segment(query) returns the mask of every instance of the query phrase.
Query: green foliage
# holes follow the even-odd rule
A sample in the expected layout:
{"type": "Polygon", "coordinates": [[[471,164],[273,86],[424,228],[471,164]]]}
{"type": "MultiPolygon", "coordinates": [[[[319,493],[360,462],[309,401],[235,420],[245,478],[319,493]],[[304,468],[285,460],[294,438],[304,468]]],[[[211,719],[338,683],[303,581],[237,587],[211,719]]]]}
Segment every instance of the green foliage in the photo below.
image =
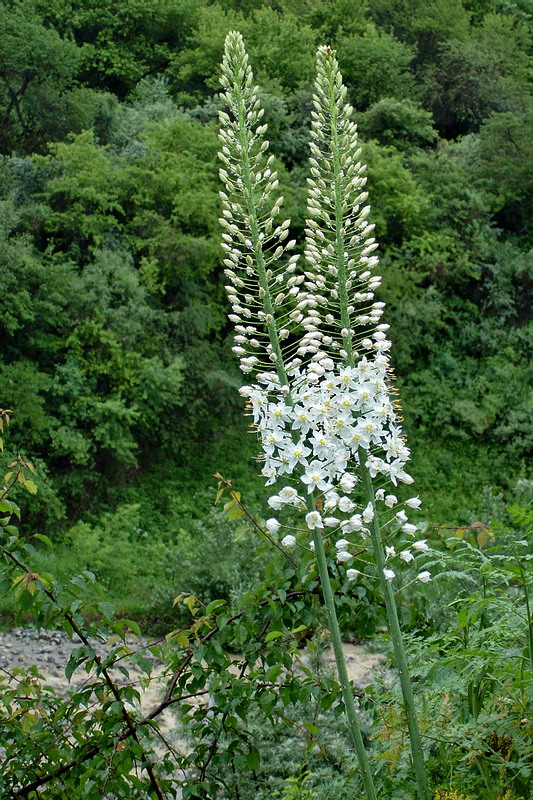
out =
{"type": "Polygon", "coordinates": [[[82,48],[81,63],[79,72],[81,80],[89,85],[102,87],[124,98],[145,75],[161,72],[167,67],[176,50],[182,49],[204,3],[192,0],[122,0],[118,3],[102,3],[95,0],[61,0],[51,3],[46,0],[33,0],[40,13],[64,36],[77,42],[82,48]]]}
{"type": "Polygon", "coordinates": [[[438,137],[434,128],[431,114],[410,99],[397,99],[393,97],[384,97],[369,108],[365,113],[358,115],[360,128],[366,138],[375,138],[383,145],[395,146],[404,152],[430,146],[435,143],[438,137]]]}
{"type": "Polygon", "coordinates": [[[496,212],[498,221],[531,245],[531,235],[529,214],[533,185],[533,168],[530,149],[526,144],[530,140],[533,123],[533,112],[527,107],[523,113],[502,112],[493,114],[482,126],[478,140],[479,153],[475,165],[475,174],[481,186],[487,193],[492,209],[496,212]]]}
{"type": "MultiPolygon", "coordinates": [[[[230,599],[201,600],[187,591],[175,597],[177,630],[167,630],[166,639],[147,643],[138,639],[140,630],[132,619],[117,619],[91,569],[79,569],[84,563],[94,565],[106,582],[119,582],[125,590],[139,578],[128,556],[132,534],[139,535],[139,506],[123,507],[102,526],[77,525],[68,539],[79,572],[58,579],[46,570],[42,554],[35,551],[37,542],[49,549],[48,560],[53,559],[53,543],[43,534],[24,540],[12,520],[20,518],[19,507],[7,497],[16,484],[33,493],[36,486],[28,475],[32,467],[20,458],[11,464],[2,498],[0,585],[13,593],[17,610],[32,617],[38,625],[63,629],[76,641],[64,674],[73,684],[65,697],[54,690],[35,669],[15,668],[1,686],[0,719],[4,757],[0,787],[3,794],[22,797],[45,785],[50,792],[97,799],[105,787],[116,797],[130,800],[175,794],[179,786],[186,797],[217,797],[221,788],[227,789],[226,771],[244,770],[255,776],[262,759],[254,729],[259,713],[281,731],[293,709],[303,703],[315,708],[315,717],[337,697],[338,685],[329,677],[292,664],[302,637],[307,636],[315,611],[314,578],[304,568],[297,570],[281,556],[263,561],[263,577],[247,575],[248,590],[235,592],[230,599]],[[183,756],[162,736],[164,754],[155,750],[160,714],[173,705],[179,719],[199,741],[193,752],[183,756]],[[139,707],[140,694],[155,676],[155,666],[168,674],[166,697],[146,717],[139,707]],[[231,652],[241,653],[236,670],[231,652]]],[[[198,551],[204,573],[210,550],[221,580],[221,515],[217,515],[215,539],[203,536],[198,551]]],[[[315,725],[295,723],[303,743],[315,742],[315,725]]],[[[163,549],[148,545],[144,558],[169,558],[163,549]]],[[[233,563],[243,563],[243,552],[232,552],[233,563]]]]}
{"type": "MultiPolygon", "coordinates": [[[[44,24],[42,17],[33,7],[33,3],[11,2],[3,0],[0,6],[3,24],[0,33],[0,113],[2,120],[2,131],[0,135],[0,152],[9,152],[12,148],[26,152],[36,147],[43,147],[48,139],[56,135],[65,136],[69,131],[77,127],[76,112],[80,111],[84,100],[90,102],[88,93],[80,93],[72,89],[81,54],[80,49],[71,41],[63,37],[51,26],[44,24]],[[58,123],[56,115],[59,111],[66,117],[65,124],[58,123]]],[[[85,114],[85,121],[90,124],[90,116],[85,114]]]]}
{"type": "Polygon", "coordinates": [[[368,168],[368,190],[375,199],[376,209],[373,218],[376,228],[376,235],[387,245],[397,243],[410,236],[415,237],[418,232],[422,232],[421,224],[427,210],[427,200],[422,188],[411,171],[406,165],[402,154],[393,146],[385,147],[372,142],[364,147],[368,168]]]}
{"type": "Polygon", "coordinates": [[[475,27],[467,40],[450,40],[441,46],[439,63],[433,75],[434,82],[432,106],[437,127],[446,134],[452,132],[456,135],[478,130],[481,123],[495,112],[511,111],[520,114],[529,103],[530,89],[530,58],[528,52],[530,38],[526,28],[511,17],[497,14],[486,14],[480,27],[475,27]]]}
{"type": "Polygon", "coordinates": [[[265,87],[261,95],[292,234],[300,241],[305,218],[305,173],[315,44],[326,41],[337,49],[361,131],[385,273],[383,299],[388,301],[387,320],[395,330],[393,358],[407,412],[406,427],[419,437],[414,470],[435,520],[465,522],[483,503],[464,477],[472,469],[481,485],[511,494],[517,479],[529,477],[532,447],[531,396],[530,266],[532,181],[530,88],[532,16],[525,2],[434,0],[380,2],[281,0],[276,2],[149,0],[82,2],[78,0],[3,0],[0,51],[1,178],[0,215],[1,374],[5,404],[15,408],[11,446],[30,452],[47,487],[50,514],[28,497],[32,514],[57,537],[57,518],[75,520],[103,502],[102,514],[156,492],[161,513],[178,483],[188,497],[208,485],[209,475],[223,466],[223,452],[246,489],[254,474],[238,463],[239,451],[254,452],[246,436],[235,389],[241,380],[230,360],[217,225],[218,209],[215,121],[219,108],[218,64],[226,31],[240,27],[265,87]],[[452,477],[462,489],[445,494],[452,477]]]}
{"type": "Polygon", "coordinates": [[[414,50],[384,31],[379,32],[369,26],[366,35],[361,35],[339,38],[337,45],[339,64],[350,92],[350,101],[356,110],[366,110],[369,106],[383,98],[393,96],[400,99],[413,96],[415,87],[412,74],[408,67],[414,56],[414,50]]]}
{"type": "MultiPolygon", "coordinates": [[[[429,764],[435,786],[443,787],[437,797],[454,797],[465,791],[470,796],[527,798],[531,793],[532,774],[529,753],[532,669],[531,650],[531,556],[533,521],[531,510],[510,508],[505,521],[489,530],[478,525],[443,538],[441,547],[435,538],[435,556],[425,565],[433,571],[433,591],[425,592],[424,605],[431,610],[431,629],[413,635],[409,649],[410,664],[417,676],[420,707],[426,729],[429,764]]],[[[397,702],[385,712],[379,739],[382,743],[384,759],[396,770],[402,757],[402,715],[397,702]]],[[[410,606],[417,600],[413,596],[404,598],[410,606]]],[[[388,702],[381,696],[378,702],[388,702]]]]}

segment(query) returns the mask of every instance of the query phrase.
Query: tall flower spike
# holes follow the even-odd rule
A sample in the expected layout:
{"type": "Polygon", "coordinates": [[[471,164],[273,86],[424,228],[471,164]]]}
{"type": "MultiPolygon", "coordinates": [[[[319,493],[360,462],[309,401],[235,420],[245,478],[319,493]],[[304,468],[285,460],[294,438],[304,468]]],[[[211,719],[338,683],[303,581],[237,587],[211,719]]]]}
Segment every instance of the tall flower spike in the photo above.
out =
{"type": "Polygon", "coordinates": [[[242,371],[246,373],[266,371],[284,387],[288,382],[281,343],[288,337],[289,316],[298,290],[299,277],[294,274],[298,255],[287,255],[296,242],[287,240],[290,221],[286,220],[276,227],[275,223],[284,199],[277,195],[278,179],[272,167],[274,156],[267,156],[268,142],[264,137],[267,126],[261,123],[263,113],[241,34],[231,31],[226,39],[221,78],[229,113],[220,112],[220,138],[222,146],[219,156],[223,163],[220,175],[226,190],[221,192],[224,262],[229,283],[226,287],[232,307],[231,319],[236,327],[234,352],[239,356],[242,371]]]}
{"type": "MultiPolygon", "coordinates": [[[[378,246],[371,234],[374,226],[368,222],[370,206],[364,204],[367,198],[365,168],[359,159],[362,150],[358,149],[356,124],[351,120],[353,109],[346,101],[346,91],[333,51],[324,46],[318,49],[316,79],[312,123],[310,168],[312,177],[308,179],[308,196],[305,258],[307,263],[306,280],[307,300],[314,310],[314,317],[319,319],[322,350],[352,366],[359,350],[385,350],[383,327],[379,325],[383,304],[374,300],[374,290],[380,285],[380,278],[372,273],[379,260],[372,253],[378,246]]],[[[305,334],[298,353],[306,353],[306,338],[305,334]]]]}
{"type": "MultiPolygon", "coordinates": [[[[374,292],[381,280],[372,274],[378,258],[372,254],[377,246],[368,219],[370,208],[366,202],[364,168],[359,159],[356,127],[351,118],[353,108],[345,101],[346,93],[334,54],[327,46],[318,50],[311,146],[311,178],[309,184],[305,259],[308,266],[306,288],[313,303],[315,319],[320,318],[322,350],[331,355],[348,387],[355,377],[359,378],[353,410],[359,421],[355,431],[357,439],[352,441],[354,461],[358,468],[366,503],[361,519],[369,525],[373,554],[385,603],[404,701],[414,766],[420,800],[429,800],[430,794],[413,693],[392,584],[396,572],[387,565],[387,554],[384,550],[379,510],[373,478],[384,475],[393,482],[413,482],[403,468],[409,456],[386,385],[389,342],[384,334],[388,326],[380,324],[383,304],[374,300],[374,292]]],[[[417,528],[406,523],[401,530],[408,535],[417,528]]],[[[405,514],[395,521],[400,524],[407,519],[405,514]]],[[[299,348],[305,353],[305,342],[299,348]]]]}
{"type": "MultiPolygon", "coordinates": [[[[351,562],[353,541],[374,563],[384,598],[403,693],[420,800],[430,799],[414,700],[392,586],[397,572],[389,565],[404,548],[404,536],[417,533],[403,509],[391,516],[377,505],[394,508],[398,499],[381,488],[374,492],[374,478],[411,483],[412,479],[404,470],[408,455],[387,383],[389,343],[380,320],[383,305],[373,298],[380,279],[371,272],[377,261],[364,188],[365,181],[355,129],[336,59],[328,47],[319,48],[311,147],[306,253],[307,268],[296,274],[296,257],[286,253],[293,243],[283,245],[290,222],[273,227],[282,201],[273,197],[278,182],[272,171],[258,97],[241,36],[234,32],[227,36],[222,79],[230,112],[221,115],[222,171],[226,191],[222,193],[225,260],[229,294],[237,333],[235,349],[244,372],[256,372],[257,383],[240,389],[249,398],[256,431],[262,440],[263,475],[269,486],[285,475],[298,485],[285,487],[268,501],[275,511],[288,504],[302,511],[312,539],[345,706],[368,800],[378,800],[359,725],[345,663],[322,530],[332,524],[351,539],[340,539],[335,560],[351,562]],[[291,349],[282,350],[290,322],[295,322],[305,330],[291,362],[291,349]],[[387,527],[389,543],[385,552],[381,526],[387,527]],[[318,496],[325,511],[340,515],[322,519],[318,496]]],[[[299,541],[292,533],[283,539],[284,546],[294,547],[299,541]]],[[[346,578],[354,580],[359,570],[351,569],[346,578]]]]}

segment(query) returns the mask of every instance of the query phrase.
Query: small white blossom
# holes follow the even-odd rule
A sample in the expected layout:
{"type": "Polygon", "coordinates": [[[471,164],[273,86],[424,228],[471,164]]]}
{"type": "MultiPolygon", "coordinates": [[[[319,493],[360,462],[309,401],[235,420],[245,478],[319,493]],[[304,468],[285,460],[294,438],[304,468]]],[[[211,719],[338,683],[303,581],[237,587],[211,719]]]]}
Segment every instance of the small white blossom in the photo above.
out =
{"type": "Polygon", "coordinates": [[[396,551],[394,547],[395,546],[385,546],[385,551],[386,557],[387,559],[396,557],[396,551]]]}
{"type": "Polygon", "coordinates": [[[289,549],[294,548],[296,545],[296,539],[294,535],[289,534],[284,537],[281,541],[281,545],[289,549]]]}
{"type": "Polygon", "coordinates": [[[273,534],[274,535],[278,532],[280,527],[280,523],[275,518],[271,518],[266,521],[265,526],[269,533],[273,534]]]}
{"type": "Polygon", "coordinates": [[[340,524],[340,520],[338,518],[334,517],[325,517],[323,521],[325,526],[328,527],[335,527],[339,525],[340,524]]]}
{"type": "Polygon", "coordinates": [[[329,511],[336,509],[338,505],[340,499],[338,494],[333,491],[329,491],[324,504],[324,510],[329,511]]]}
{"type": "Polygon", "coordinates": [[[392,494],[390,494],[385,497],[385,501],[384,501],[387,506],[387,507],[391,508],[397,504],[398,500],[396,496],[392,494]]]}
{"type": "Polygon", "coordinates": [[[407,535],[411,536],[415,535],[416,531],[418,530],[417,526],[414,525],[409,523],[407,523],[403,525],[402,529],[407,535]]]}
{"type": "Polygon", "coordinates": [[[414,556],[408,548],[400,553],[400,558],[404,560],[407,564],[414,560],[414,556]]]}
{"type": "Polygon", "coordinates": [[[355,506],[354,502],[350,498],[346,497],[341,497],[338,502],[338,509],[344,513],[348,513],[354,510],[355,506]]]}
{"type": "Polygon", "coordinates": [[[346,473],[340,478],[339,485],[343,492],[348,493],[352,492],[356,484],[356,478],[348,473],[346,473]]]}
{"type": "Polygon", "coordinates": [[[429,551],[429,547],[426,540],[419,540],[412,543],[412,548],[420,552],[427,552],[429,551]]]}
{"type": "Polygon", "coordinates": [[[374,518],[374,510],[373,506],[371,502],[369,502],[364,510],[362,514],[362,518],[365,523],[367,523],[371,522],[374,518]]]}
{"type": "Polygon", "coordinates": [[[323,524],[321,516],[318,511],[312,511],[307,514],[305,518],[307,526],[310,530],[319,529],[323,529],[323,524]]]}
{"type": "Polygon", "coordinates": [[[305,473],[301,478],[302,483],[306,484],[309,493],[316,489],[323,491],[327,490],[329,485],[327,481],[327,474],[324,469],[320,466],[319,462],[313,462],[305,473]]]}
{"type": "Polygon", "coordinates": [[[416,579],[422,583],[426,583],[430,581],[431,579],[431,575],[429,571],[422,571],[422,572],[418,574],[416,579]]]}
{"type": "Polygon", "coordinates": [[[350,546],[350,542],[344,538],[340,538],[335,544],[336,549],[340,551],[345,550],[350,546]]]}
{"type": "Polygon", "coordinates": [[[268,500],[268,505],[275,510],[279,510],[281,509],[283,505],[283,501],[281,499],[278,495],[273,495],[275,496],[271,496],[268,500]]]}
{"type": "Polygon", "coordinates": [[[408,518],[404,510],[402,508],[402,510],[396,513],[395,517],[398,522],[402,523],[406,523],[408,518]]]}
{"type": "Polygon", "coordinates": [[[346,550],[341,550],[337,551],[337,559],[342,562],[346,562],[352,560],[353,557],[351,553],[350,553],[346,550]]]}
{"type": "Polygon", "coordinates": [[[416,509],[420,508],[422,501],[417,497],[416,497],[408,499],[405,503],[406,505],[411,508],[416,509]]]}
{"type": "Polygon", "coordinates": [[[359,570],[352,568],[349,569],[348,568],[346,574],[349,581],[353,581],[357,579],[357,578],[361,573],[359,570]]]}
{"type": "Polygon", "coordinates": [[[297,491],[294,487],[290,486],[286,486],[279,492],[279,496],[284,502],[289,503],[293,501],[297,496],[297,491]]]}
{"type": "Polygon", "coordinates": [[[394,578],[395,576],[395,572],[391,569],[385,569],[384,568],[383,573],[387,581],[391,582],[394,578]]]}

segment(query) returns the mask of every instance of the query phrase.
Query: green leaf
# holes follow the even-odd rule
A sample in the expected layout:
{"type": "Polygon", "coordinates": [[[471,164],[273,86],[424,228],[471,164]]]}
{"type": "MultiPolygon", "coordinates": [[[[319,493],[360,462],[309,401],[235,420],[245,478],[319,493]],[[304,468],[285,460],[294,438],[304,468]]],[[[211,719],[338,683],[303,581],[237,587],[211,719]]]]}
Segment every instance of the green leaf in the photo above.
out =
{"type": "Polygon", "coordinates": [[[247,754],[246,761],[247,767],[252,770],[256,770],[260,764],[260,753],[256,748],[252,748],[252,750],[247,754]]]}
{"type": "Polygon", "coordinates": [[[269,682],[275,682],[281,673],[283,668],[280,664],[276,664],[269,669],[266,674],[266,680],[269,682]]]}
{"type": "Polygon", "coordinates": [[[240,508],[241,507],[235,506],[228,511],[227,516],[228,521],[233,521],[243,516],[245,512],[240,508]]]}
{"type": "Polygon", "coordinates": [[[53,549],[53,546],[52,542],[49,537],[44,534],[34,534],[34,538],[35,538],[42,542],[46,545],[49,550],[53,549]]]}
{"type": "Polygon", "coordinates": [[[107,620],[111,621],[113,617],[114,611],[113,604],[107,601],[100,601],[97,606],[98,608],[107,620]]]}
{"type": "Polygon", "coordinates": [[[138,666],[143,672],[149,676],[151,673],[153,668],[153,664],[151,660],[145,656],[136,656],[135,661],[138,666]]]}
{"type": "Polygon", "coordinates": [[[15,504],[11,501],[6,499],[4,499],[0,501],[0,513],[5,513],[12,514],[14,509],[15,504]]]}
{"type": "Polygon", "coordinates": [[[125,619],[121,621],[137,636],[141,636],[141,632],[140,627],[136,621],[128,619],[125,619]]]}
{"type": "Polygon", "coordinates": [[[212,614],[215,610],[222,607],[227,605],[227,601],[219,599],[218,600],[214,600],[207,605],[205,612],[208,615],[212,614]]]}
{"type": "Polygon", "coordinates": [[[281,637],[284,635],[283,631],[272,631],[266,635],[265,639],[265,643],[281,637]]]}

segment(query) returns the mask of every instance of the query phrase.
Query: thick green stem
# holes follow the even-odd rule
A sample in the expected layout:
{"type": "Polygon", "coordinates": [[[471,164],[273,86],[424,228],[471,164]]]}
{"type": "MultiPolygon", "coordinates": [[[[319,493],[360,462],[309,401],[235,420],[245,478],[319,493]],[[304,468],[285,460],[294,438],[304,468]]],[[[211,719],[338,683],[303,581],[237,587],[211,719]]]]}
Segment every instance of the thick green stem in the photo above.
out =
{"type": "Polygon", "coordinates": [[[348,676],[343,650],[342,643],[327,564],[322,536],[320,530],[313,531],[313,539],[324,601],[337,669],[338,676],[342,691],[346,714],[349,724],[353,743],[363,778],[367,800],[377,800],[377,795],[370,766],[358,722],[352,690],[348,676]]]}
{"type": "Polygon", "coordinates": [[[374,510],[374,517],[371,528],[374,557],[379,576],[380,584],[384,598],[390,633],[397,665],[406,714],[414,767],[418,788],[420,800],[432,800],[425,765],[421,740],[417,721],[414,697],[402,635],[398,617],[396,603],[391,584],[385,577],[384,573],[385,565],[385,558],[372,481],[369,470],[366,464],[366,452],[360,448],[359,454],[361,469],[361,476],[367,502],[371,503],[374,510]]]}
{"type": "Polygon", "coordinates": [[[533,622],[531,614],[530,602],[526,576],[525,576],[520,559],[513,548],[513,553],[517,567],[519,571],[523,586],[527,620],[529,656],[531,671],[531,677],[533,677],[533,622]]]}

